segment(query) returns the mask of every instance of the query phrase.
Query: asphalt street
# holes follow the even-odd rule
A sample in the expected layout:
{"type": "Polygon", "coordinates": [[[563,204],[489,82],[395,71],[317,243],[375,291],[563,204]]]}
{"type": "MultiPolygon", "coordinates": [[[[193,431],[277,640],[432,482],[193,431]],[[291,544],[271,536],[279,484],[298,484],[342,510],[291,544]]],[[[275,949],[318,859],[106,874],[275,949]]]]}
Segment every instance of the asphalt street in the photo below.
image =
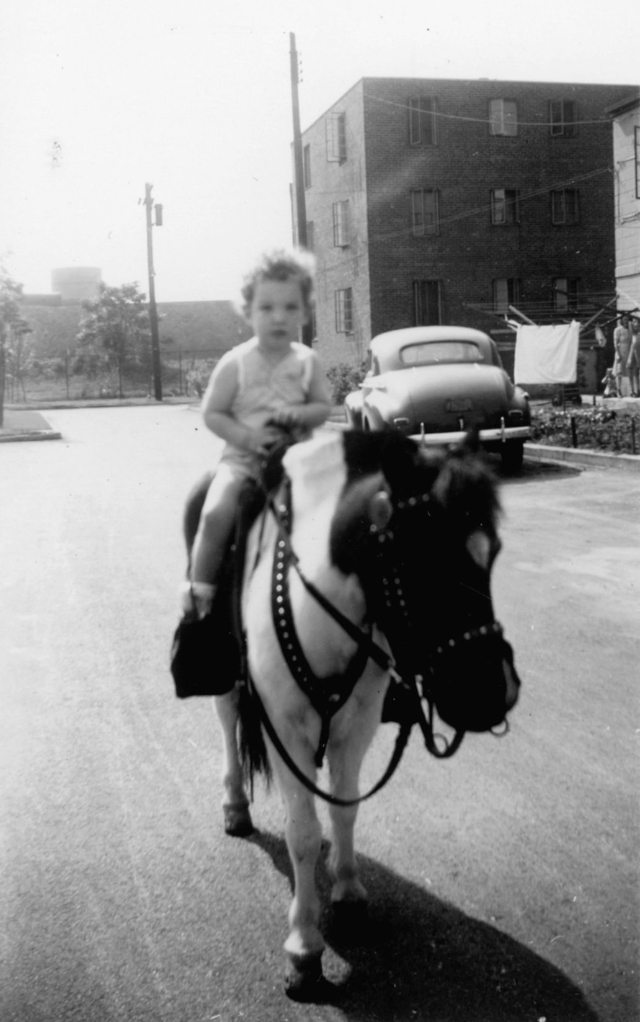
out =
{"type": "MultiPolygon", "coordinates": [[[[361,809],[357,831],[364,879],[371,897],[370,923],[355,941],[326,920],[325,972],[335,987],[333,1002],[318,1006],[289,1003],[282,991],[283,953],[291,879],[278,796],[258,785],[253,811],[257,834],[245,841],[225,837],[221,827],[218,739],[212,707],[206,700],[179,702],[173,694],[167,659],[184,562],[179,520],[186,492],[218,449],[196,412],[181,406],[48,410],[47,419],[63,438],[49,443],[3,444],[0,455],[0,1022],[237,1022],[298,1022],[638,1022],[638,883],[640,474],[526,464],[522,476],[502,485],[504,548],[495,570],[495,608],[515,649],[524,689],[507,737],[469,736],[451,762],[430,760],[416,733],[392,784],[361,809]]],[[[364,785],[378,779],[393,741],[393,727],[384,726],[365,764],[364,785]]],[[[329,885],[322,866],[318,880],[325,894],[329,885]]]]}

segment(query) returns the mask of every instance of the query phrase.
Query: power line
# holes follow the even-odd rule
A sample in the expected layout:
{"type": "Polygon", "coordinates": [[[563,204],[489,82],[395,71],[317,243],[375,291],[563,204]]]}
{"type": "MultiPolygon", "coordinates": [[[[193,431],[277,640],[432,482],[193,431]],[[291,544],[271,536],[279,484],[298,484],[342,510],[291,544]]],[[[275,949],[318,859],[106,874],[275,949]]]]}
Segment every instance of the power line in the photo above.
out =
{"type": "MultiPolygon", "coordinates": [[[[433,116],[445,120],[456,120],[489,125],[495,123],[495,119],[487,118],[477,118],[463,115],[449,114],[435,109],[422,112],[429,117],[433,116]]],[[[408,111],[413,109],[406,103],[401,103],[369,94],[363,92],[363,97],[378,103],[396,107],[408,111]]],[[[572,120],[565,123],[567,127],[572,126],[602,124],[611,124],[611,118],[601,118],[593,120],[572,120]]],[[[518,119],[517,126],[527,126],[549,128],[564,124],[565,122],[557,122],[543,121],[529,122],[518,119]]]]}

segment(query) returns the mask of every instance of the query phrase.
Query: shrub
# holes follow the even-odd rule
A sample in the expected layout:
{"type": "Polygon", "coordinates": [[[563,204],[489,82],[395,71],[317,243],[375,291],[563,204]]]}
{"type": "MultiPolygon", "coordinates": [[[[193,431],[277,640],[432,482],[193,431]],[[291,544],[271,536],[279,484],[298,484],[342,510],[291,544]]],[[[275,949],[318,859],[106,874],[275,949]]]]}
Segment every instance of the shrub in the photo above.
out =
{"type": "Polygon", "coordinates": [[[348,393],[357,389],[362,382],[368,370],[367,361],[363,361],[356,366],[345,363],[339,363],[329,368],[326,373],[328,379],[332,388],[332,398],[334,404],[339,405],[343,403],[348,393]]]}
{"type": "Polygon", "coordinates": [[[640,416],[635,410],[622,412],[602,406],[571,411],[555,409],[538,408],[534,410],[532,425],[532,442],[564,447],[573,447],[575,437],[578,448],[627,453],[637,453],[637,446],[640,439],[640,416]]]}

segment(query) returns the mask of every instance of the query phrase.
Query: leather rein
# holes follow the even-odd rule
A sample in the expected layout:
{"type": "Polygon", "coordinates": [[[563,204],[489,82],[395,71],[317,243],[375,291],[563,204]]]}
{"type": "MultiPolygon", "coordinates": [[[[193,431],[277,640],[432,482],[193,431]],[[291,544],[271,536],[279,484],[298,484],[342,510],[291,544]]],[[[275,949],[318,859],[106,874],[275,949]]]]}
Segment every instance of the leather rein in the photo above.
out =
{"type": "MultiPolygon", "coordinates": [[[[314,763],[318,768],[322,765],[328,742],[332,718],[350,697],[370,658],[391,676],[391,681],[405,708],[389,763],[382,776],[366,794],[353,799],[342,799],[317,787],[295,762],[282,743],[267,713],[248,669],[246,673],[250,693],[258,710],[262,725],[280,757],[298,780],[314,795],[333,805],[351,806],[366,800],[379,791],[391,778],[400,762],[414,724],[419,724],[428,751],[437,758],[450,758],[461,745],[465,732],[458,730],[450,741],[433,732],[434,708],[422,675],[410,671],[408,679],[397,672],[395,659],[373,640],[370,632],[353,623],[305,576],[291,543],[290,493],[287,486],[284,491],[285,499],[277,504],[272,494],[268,495],[263,515],[272,512],[278,531],[272,567],[271,606],[275,629],[281,650],[289,671],[321,718],[321,732],[314,763]],[[298,638],[290,600],[288,578],[292,568],[312,597],[358,646],[346,672],[334,678],[318,679],[311,669],[298,638]],[[428,712],[423,709],[423,702],[427,704],[428,712]]],[[[408,629],[410,624],[398,571],[389,556],[394,534],[388,527],[380,528],[372,524],[370,530],[382,569],[382,585],[386,610],[399,612],[402,626],[408,629]]],[[[458,644],[503,631],[496,621],[452,639],[435,648],[433,653],[439,653],[458,644]]],[[[396,512],[428,503],[429,493],[395,503],[396,512]]]]}

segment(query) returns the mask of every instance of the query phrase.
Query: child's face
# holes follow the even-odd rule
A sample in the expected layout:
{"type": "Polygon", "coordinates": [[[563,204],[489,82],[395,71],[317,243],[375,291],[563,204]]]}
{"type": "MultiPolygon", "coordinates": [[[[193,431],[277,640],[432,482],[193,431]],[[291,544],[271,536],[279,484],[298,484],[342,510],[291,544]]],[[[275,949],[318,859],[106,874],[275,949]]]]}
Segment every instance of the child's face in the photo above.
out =
{"type": "Polygon", "coordinates": [[[276,350],[286,348],[290,343],[298,340],[300,328],[308,321],[300,285],[297,280],[283,281],[264,280],[258,283],[249,310],[249,321],[256,335],[263,346],[276,350]]]}

